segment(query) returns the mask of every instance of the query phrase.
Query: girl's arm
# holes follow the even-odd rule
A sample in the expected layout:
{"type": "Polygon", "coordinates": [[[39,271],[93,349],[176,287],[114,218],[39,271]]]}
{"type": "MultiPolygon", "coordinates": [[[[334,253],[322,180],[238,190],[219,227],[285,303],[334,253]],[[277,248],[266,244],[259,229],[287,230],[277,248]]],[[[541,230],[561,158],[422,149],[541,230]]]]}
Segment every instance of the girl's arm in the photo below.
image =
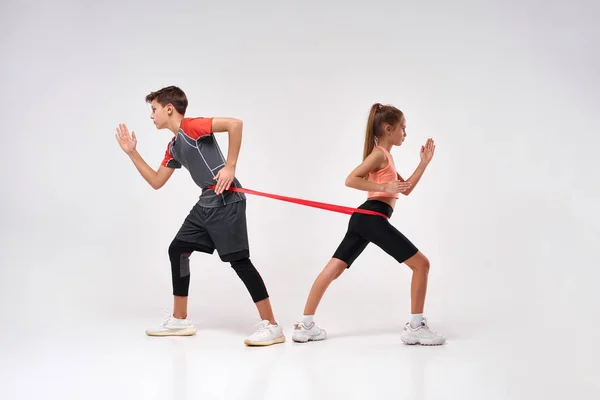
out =
{"type": "Polygon", "coordinates": [[[352,171],[345,181],[345,185],[352,188],[363,191],[367,191],[391,193],[397,193],[402,192],[410,188],[411,183],[409,182],[396,181],[385,184],[380,184],[373,182],[367,180],[369,173],[373,172],[380,168],[383,163],[387,162],[385,155],[380,149],[375,149],[359,166],[352,171]]]}
{"type": "Polygon", "coordinates": [[[411,185],[406,191],[402,192],[405,195],[409,195],[414,189],[417,184],[420,180],[424,172],[432,158],[435,150],[435,145],[433,139],[428,139],[425,145],[421,147],[421,152],[420,154],[421,160],[418,166],[411,176],[405,181],[398,173],[397,175],[399,181],[411,182],[411,185]]]}

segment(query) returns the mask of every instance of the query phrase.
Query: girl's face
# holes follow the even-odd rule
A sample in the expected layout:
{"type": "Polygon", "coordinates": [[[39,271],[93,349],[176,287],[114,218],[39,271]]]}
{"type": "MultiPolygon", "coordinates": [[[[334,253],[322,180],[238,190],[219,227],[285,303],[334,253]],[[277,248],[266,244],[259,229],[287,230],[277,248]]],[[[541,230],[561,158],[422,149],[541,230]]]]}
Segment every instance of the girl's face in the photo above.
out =
{"type": "Polygon", "coordinates": [[[404,117],[399,123],[394,126],[387,125],[385,129],[386,135],[391,141],[395,146],[400,146],[404,141],[406,137],[406,121],[404,117]]]}

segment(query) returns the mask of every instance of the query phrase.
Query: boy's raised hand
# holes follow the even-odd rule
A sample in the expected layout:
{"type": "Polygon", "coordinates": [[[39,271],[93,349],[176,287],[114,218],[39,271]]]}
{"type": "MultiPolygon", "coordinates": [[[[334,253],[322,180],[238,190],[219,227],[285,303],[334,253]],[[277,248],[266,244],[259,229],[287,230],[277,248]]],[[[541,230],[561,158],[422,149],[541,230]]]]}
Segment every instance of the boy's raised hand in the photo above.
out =
{"type": "Polygon", "coordinates": [[[135,150],[137,144],[137,140],[134,132],[132,131],[131,136],[128,129],[125,124],[120,124],[116,130],[117,132],[115,136],[120,146],[125,153],[129,154],[135,150]]]}

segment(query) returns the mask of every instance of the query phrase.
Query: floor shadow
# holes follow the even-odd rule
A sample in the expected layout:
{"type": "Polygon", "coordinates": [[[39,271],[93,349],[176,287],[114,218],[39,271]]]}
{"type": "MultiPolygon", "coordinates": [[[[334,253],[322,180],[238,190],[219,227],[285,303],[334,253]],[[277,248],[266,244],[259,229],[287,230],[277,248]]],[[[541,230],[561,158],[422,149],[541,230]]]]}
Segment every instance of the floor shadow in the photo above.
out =
{"type": "Polygon", "coordinates": [[[369,336],[384,335],[395,334],[400,335],[402,329],[394,325],[394,327],[385,327],[366,329],[336,332],[332,333],[328,332],[327,338],[345,338],[356,337],[369,336]]]}

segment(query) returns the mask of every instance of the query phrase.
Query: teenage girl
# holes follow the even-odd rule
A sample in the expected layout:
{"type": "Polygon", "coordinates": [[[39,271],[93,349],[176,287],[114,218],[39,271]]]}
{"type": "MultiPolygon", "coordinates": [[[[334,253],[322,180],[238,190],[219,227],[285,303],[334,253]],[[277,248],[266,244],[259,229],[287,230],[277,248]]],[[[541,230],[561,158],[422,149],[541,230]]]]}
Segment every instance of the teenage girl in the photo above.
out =
{"type": "MultiPolygon", "coordinates": [[[[314,321],[314,315],[320,301],[329,285],[349,268],[371,241],[398,261],[407,265],[413,272],[411,286],[411,318],[402,331],[401,340],[406,344],[439,345],[444,344],[446,340],[444,336],[430,330],[423,315],[423,311],[430,265],[428,259],[400,232],[383,216],[363,214],[354,212],[350,218],[347,232],[332,258],[314,282],[308,297],[302,319],[295,324],[293,338],[294,342],[306,342],[326,339],[326,331],[317,326],[314,321]]],[[[415,172],[406,181],[397,173],[393,159],[390,153],[392,146],[400,146],[406,138],[406,120],[402,112],[393,106],[378,104],[372,105],[367,124],[363,161],[346,179],[346,186],[368,192],[367,199],[359,208],[378,212],[391,217],[399,193],[410,194],[417,184],[433,156],[435,148],[434,142],[431,138],[421,147],[420,156],[421,161],[415,172]]]]}

